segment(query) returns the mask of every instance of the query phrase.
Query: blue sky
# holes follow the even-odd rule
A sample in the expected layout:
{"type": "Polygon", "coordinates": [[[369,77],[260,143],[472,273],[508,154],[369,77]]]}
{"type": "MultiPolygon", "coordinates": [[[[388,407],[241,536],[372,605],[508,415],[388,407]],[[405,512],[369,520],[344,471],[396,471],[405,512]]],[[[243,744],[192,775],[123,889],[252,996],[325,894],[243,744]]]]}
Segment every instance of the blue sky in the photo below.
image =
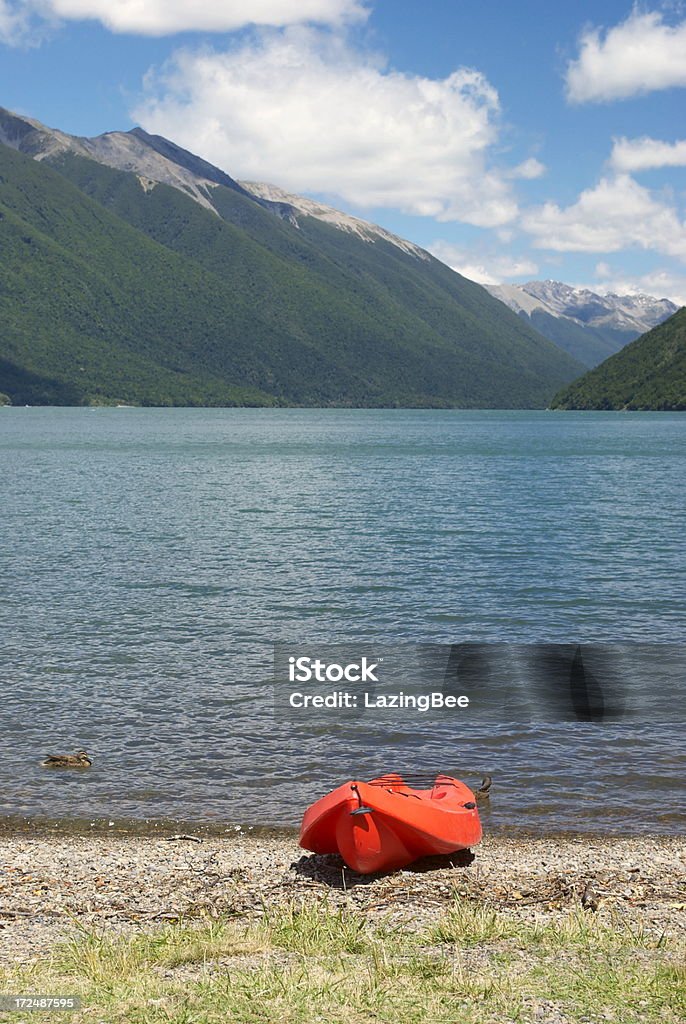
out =
{"type": "Polygon", "coordinates": [[[0,0],[0,104],[72,133],[89,135],[139,125],[174,139],[239,178],[266,181],[319,198],[378,223],[430,249],[461,272],[482,281],[509,282],[548,277],[605,290],[642,291],[686,303],[686,8],[680,3],[640,6],[611,1],[559,6],[532,0],[506,5],[443,0],[219,0],[0,0]]]}

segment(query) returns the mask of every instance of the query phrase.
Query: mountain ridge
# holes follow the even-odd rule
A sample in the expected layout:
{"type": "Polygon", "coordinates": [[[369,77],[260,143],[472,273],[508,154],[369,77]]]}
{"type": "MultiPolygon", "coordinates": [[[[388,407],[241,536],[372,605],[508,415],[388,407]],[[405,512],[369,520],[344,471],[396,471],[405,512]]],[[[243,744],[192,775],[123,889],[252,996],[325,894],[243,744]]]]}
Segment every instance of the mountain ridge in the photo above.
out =
{"type": "Polygon", "coordinates": [[[21,287],[37,270],[30,251],[12,237],[17,268],[5,292],[7,323],[19,316],[15,334],[0,354],[22,373],[61,382],[71,398],[80,387],[80,401],[121,401],[146,404],[185,404],[238,404],[248,398],[258,404],[466,407],[540,407],[582,368],[477,285],[461,277],[426,253],[419,257],[380,230],[370,239],[356,221],[345,230],[327,221],[329,208],[303,211],[287,203],[282,193],[274,200],[251,194],[239,182],[174,144],[136,129],[84,141],[0,110],[1,156],[6,173],[0,188],[0,209],[21,220],[24,236],[33,239],[52,276],[43,293],[21,287]],[[91,283],[89,296],[81,295],[74,274],[62,283],[54,246],[69,260],[77,252],[88,275],[111,259],[114,273],[91,283]],[[117,359],[129,364],[142,355],[151,362],[140,376],[119,374],[117,359]],[[149,260],[156,288],[127,274],[127,265],[142,267],[149,260]],[[73,371],[85,344],[87,371],[73,371]],[[126,309],[131,309],[137,337],[127,331],[126,309]],[[51,344],[51,332],[61,333],[63,352],[51,344]],[[164,387],[156,386],[153,367],[157,361],[164,387]],[[39,304],[44,314],[42,326],[32,314],[39,304]],[[90,235],[83,235],[80,221],[92,224],[90,235]],[[113,304],[125,313],[113,320],[113,304]]]}
{"type": "Polygon", "coordinates": [[[612,292],[602,296],[588,289],[578,288],[553,280],[527,282],[521,285],[488,285],[487,290],[519,315],[527,319],[536,329],[589,367],[595,366],[644,333],[674,314],[679,307],[667,298],[658,299],[644,294],[620,296],[612,292]]]}
{"type": "Polygon", "coordinates": [[[267,209],[296,226],[298,213],[312,216],[371,241],[379,237],[422,259],[430,259],[426,250],[376,225],[317,202],[298,196],[271,184],[255,182],[240,182],[210,163],[161,136],[150,134],[138,126],[126,132],[109,131],[94,137],[74,136],[46,126],[31,118],[24,118],[0,107],[0,141],[38,160],[52,160],[64,153],[72,153],[120,170],[133,172],[149,181],[167,184],[189,194],[204,207],[215,212],[210,190],[213,185],[222,185],[252,198],[267,209]]]}
{"type": "Polygon", "coordinates": [[[382,239],[395,245],[403,251],[420,259],[428,260],[430,256],[428,252],[417,245],[394,234],[375,224],[342,212],[325,204],[296,195],[278,187],[267,183],[241,181],[240,184],[251,194],[260,199],[275,203],[282,203],[296,211],[327,223],[344,231],[348,231],[367,241],[382,239]]]}
{"type": "MultiPolygon", "coordinates": [[[[541,281],[533,280],[520,285],[513,285],[508,287],[530,298],[531,303],[543,306],[550,311],[566,316],[581,324],[588,323],[597,326],[607,324],[618,328],[625,327],[639,330],[643,333],[671,315],[679,308],[669,299],[655,297],[642,293],[621,296],[611,292],[602,295],[587,288],[580,288],[550,279],[541,281]]],[[[504,286],[488,286],[492,294],[496,294],[504,286]]],[[[529,304],[528,312],[533,307],[529,304]]]]}

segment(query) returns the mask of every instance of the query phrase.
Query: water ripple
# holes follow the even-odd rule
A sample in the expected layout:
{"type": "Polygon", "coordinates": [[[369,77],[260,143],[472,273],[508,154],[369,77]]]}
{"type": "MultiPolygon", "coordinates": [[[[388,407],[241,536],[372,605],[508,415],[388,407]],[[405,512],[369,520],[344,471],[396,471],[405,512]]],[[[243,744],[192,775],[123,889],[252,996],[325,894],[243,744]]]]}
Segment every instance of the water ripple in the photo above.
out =
{"type": "Polygon", "coordinates": [[[676,414],[573,414],[326,410],[126,410],[0,409],[0,456],[3,462],[2,568],[3,680],[0,813],[55,816],[221,818],[294,825],[306,803],[343,778],[401,767],[413,772],[435,766],[473,780],[488,771],[497,778],[488,821],[539,827],[674,830],[683,826],[684,747],[681,729],[660,725],[609,727],[560,726],[463,729],[458,737],[418,719],[389,733],[379,728],[295,731],[268,710],[272,640],[313,641],[682,641],[686,616],[684,418],[676,414]],[[37,766],[40,753],[82,746],[94,752],[94,768],[77,776],[48,774],[37,766]]]}

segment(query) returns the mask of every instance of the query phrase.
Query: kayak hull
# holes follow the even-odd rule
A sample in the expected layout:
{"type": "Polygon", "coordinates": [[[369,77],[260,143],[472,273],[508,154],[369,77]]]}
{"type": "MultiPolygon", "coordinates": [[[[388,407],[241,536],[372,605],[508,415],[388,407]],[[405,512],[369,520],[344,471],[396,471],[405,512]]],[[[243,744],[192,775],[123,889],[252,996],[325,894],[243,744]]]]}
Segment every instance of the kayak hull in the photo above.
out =
{"type": "Polygon", "coordinates": [[[397,870],[424,856],[449,854],[472,847],[481,840],[482,831],[474,795],[464,783],[447,776],[438,776],[433,787],[423,790],[410,788],[399,775],[387,775],[368,783],[359,781],[347,782],[310,806],[303,817],[300,835],[300,846],[318,854],[339,853],[349,867],[362,874],[397,870]]]}

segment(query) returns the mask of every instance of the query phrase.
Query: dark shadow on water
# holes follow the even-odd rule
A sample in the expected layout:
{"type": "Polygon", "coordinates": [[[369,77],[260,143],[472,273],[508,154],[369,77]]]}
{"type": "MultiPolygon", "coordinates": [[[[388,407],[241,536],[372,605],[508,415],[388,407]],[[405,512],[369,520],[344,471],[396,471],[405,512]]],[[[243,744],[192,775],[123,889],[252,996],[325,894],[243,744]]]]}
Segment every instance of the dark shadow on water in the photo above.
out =
{"type": "MultiPolygon", "coordinates": [[[[291,865],[292,869],[302,877],[328,886],[333,889],[346,890],[357,886],[371,884],[377,880],[397,874],[397,871],[375,873],[363,875],[350,869],[339,855],[333,854],[322,855],[312,854],[303,856],[291,865]]],[[[420,874],[434,871],[469,867],[475,859],[475,854],[470,850],[462,850],[449,855],[425,857],[406,866],[403,871],[420,874]]]]}

